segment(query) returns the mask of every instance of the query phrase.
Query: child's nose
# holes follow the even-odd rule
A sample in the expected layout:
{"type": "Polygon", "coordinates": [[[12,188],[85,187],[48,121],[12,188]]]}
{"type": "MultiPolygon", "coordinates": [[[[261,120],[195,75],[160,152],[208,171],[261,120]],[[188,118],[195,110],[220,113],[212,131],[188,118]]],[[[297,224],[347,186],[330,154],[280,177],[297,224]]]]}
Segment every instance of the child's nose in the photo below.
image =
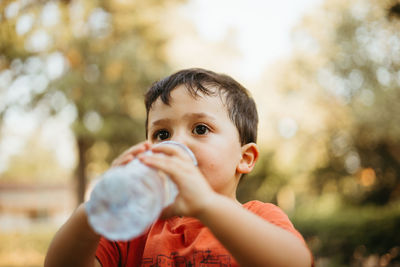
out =
{"type": "Polygon", "coordinates": [[[185,145],[187,146],[187,140],[186,142],[185,138],[179,137],[174,137],[176,138],[171,138],[171,140],[185,145]]]}
{"type": "Polygon", "coordinates": [[[186,133],[178,132],[176,133],[172,136],[171,140],[179,143],[184,144],[184,145],[189,147],[189,142],[190,144],[188,136],[187,136],[184,134],[186,133]]]}
{"type": "Polygon", "coordinates": [[[191,141],[189,137],[184,135],[174,135],[170,140],[177,142],[184,145],[185,146],[190,150],[192,160],[194,157],[195,159],[194,161],[195,163],[196,166],[198,164],[196,159],[196,155],[193,153],[195,153],[193,149],[194,147],[194,143],[192,142],[191,141]]]}

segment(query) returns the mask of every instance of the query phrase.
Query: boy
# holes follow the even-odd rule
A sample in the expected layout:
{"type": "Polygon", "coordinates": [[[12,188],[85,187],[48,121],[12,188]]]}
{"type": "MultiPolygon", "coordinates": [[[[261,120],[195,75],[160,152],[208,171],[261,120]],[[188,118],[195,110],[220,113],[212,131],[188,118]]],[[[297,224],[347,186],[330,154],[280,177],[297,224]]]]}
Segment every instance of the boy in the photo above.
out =
{"type": "Polygon", "coordinates": [[[48,250],[45,267],[58,266],[202,266],[311,266],[311,255],[302,237],[293,227],[286,215],[275,205],[253,201],[241,205],[236,199],[236,189],[241,176],[251,171],[258,157],[256,142],[258,117],[255,104],[244,87],[228,76],[201,69],[187,69],[176,73],[154,84],[147,93],[145,99],[147,113],[146,126],[147,141],[132,147],[114,161],[113,166],[125,164],[136,157],[149,166],[160,170],[169,175],[179,188],[179,193],[174,203],[163,211],[162,218],[155,222],[145,234],[128,242],[114,242],[106,240],[95,233],[87,223],[87,217],[82,204],[56,235],[48,250]],[[198,166],[194,166],[192,160],[180,149],[173,146],[151,146],[165,140],[173,140],[183,143],[192,150],[198,162],[198,166]],[[151,148],[155,153],[149,156],[141,153],[151,148]]]}

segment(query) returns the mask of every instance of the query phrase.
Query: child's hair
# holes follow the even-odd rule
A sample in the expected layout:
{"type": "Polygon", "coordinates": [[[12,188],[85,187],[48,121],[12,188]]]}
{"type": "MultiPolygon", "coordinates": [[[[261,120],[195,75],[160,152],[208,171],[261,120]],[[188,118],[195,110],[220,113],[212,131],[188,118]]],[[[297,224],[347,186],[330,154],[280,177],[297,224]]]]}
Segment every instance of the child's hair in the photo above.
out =
{"type": "Polygon", "coordinates": [[[170,93],[178,86],[184,84],[191,95],[195,98],[199,96],[199,92],[205,95],[222,95],[225,99],[228,113],[230,118],[238,130],[241,144],[243,145],[252,142],[256,143],[257,135],[258,116],[255,103],[247,89],[229,76],[198,68],[192,68],[179,71],[161,80],[154,83],[150,88],[145,95],[146,117],[146,138],[148,133],[148,115],[153,103],[160,97],[164,104],[169,105],[170,93]]]}

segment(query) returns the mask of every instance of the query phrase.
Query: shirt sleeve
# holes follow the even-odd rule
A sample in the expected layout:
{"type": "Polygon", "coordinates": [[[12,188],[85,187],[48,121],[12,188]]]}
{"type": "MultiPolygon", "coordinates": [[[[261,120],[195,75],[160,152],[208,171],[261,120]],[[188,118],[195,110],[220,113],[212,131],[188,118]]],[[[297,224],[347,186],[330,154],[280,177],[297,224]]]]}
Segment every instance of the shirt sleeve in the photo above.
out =
{"type": "Polygon", "coordinates": [[[296,230],[286,214],[278,207],[276,205],[269,203],[265,203],[258,201],[254,201],[249,205],[248,209],[261,217],[269,222],[286,230],[292,233],[301,240],[305,243],[303,236],[296,230]]]}
{"type": "Polygon", "coordinates": [[[290,232],[300,239],[307,248],[311,256],[312,261],[311,266],[313,267],[315,266],[313,254],[307,245],[302,235],[296,230],[286,214],[278,207],[276,205],[269,203],[265,203],[258,201],[253,201],[247,204],[247,208],[251,211],[258,215],[269,222],[290,232]]]}

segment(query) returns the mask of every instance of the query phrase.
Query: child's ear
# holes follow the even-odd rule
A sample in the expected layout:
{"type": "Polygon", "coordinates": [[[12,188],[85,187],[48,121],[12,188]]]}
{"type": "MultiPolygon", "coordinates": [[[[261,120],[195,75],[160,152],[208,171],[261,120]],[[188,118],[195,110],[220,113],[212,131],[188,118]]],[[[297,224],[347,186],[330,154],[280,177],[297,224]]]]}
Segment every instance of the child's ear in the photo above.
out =
{"type": "Polygon", "coordinates": [[[237,167],[237,172],[242,173],[242,174],[251,172],[257,160],[259,155],[259,151],[257,145],[254,143],[249,143],[242,146],[242,157],[237,167]]]}

